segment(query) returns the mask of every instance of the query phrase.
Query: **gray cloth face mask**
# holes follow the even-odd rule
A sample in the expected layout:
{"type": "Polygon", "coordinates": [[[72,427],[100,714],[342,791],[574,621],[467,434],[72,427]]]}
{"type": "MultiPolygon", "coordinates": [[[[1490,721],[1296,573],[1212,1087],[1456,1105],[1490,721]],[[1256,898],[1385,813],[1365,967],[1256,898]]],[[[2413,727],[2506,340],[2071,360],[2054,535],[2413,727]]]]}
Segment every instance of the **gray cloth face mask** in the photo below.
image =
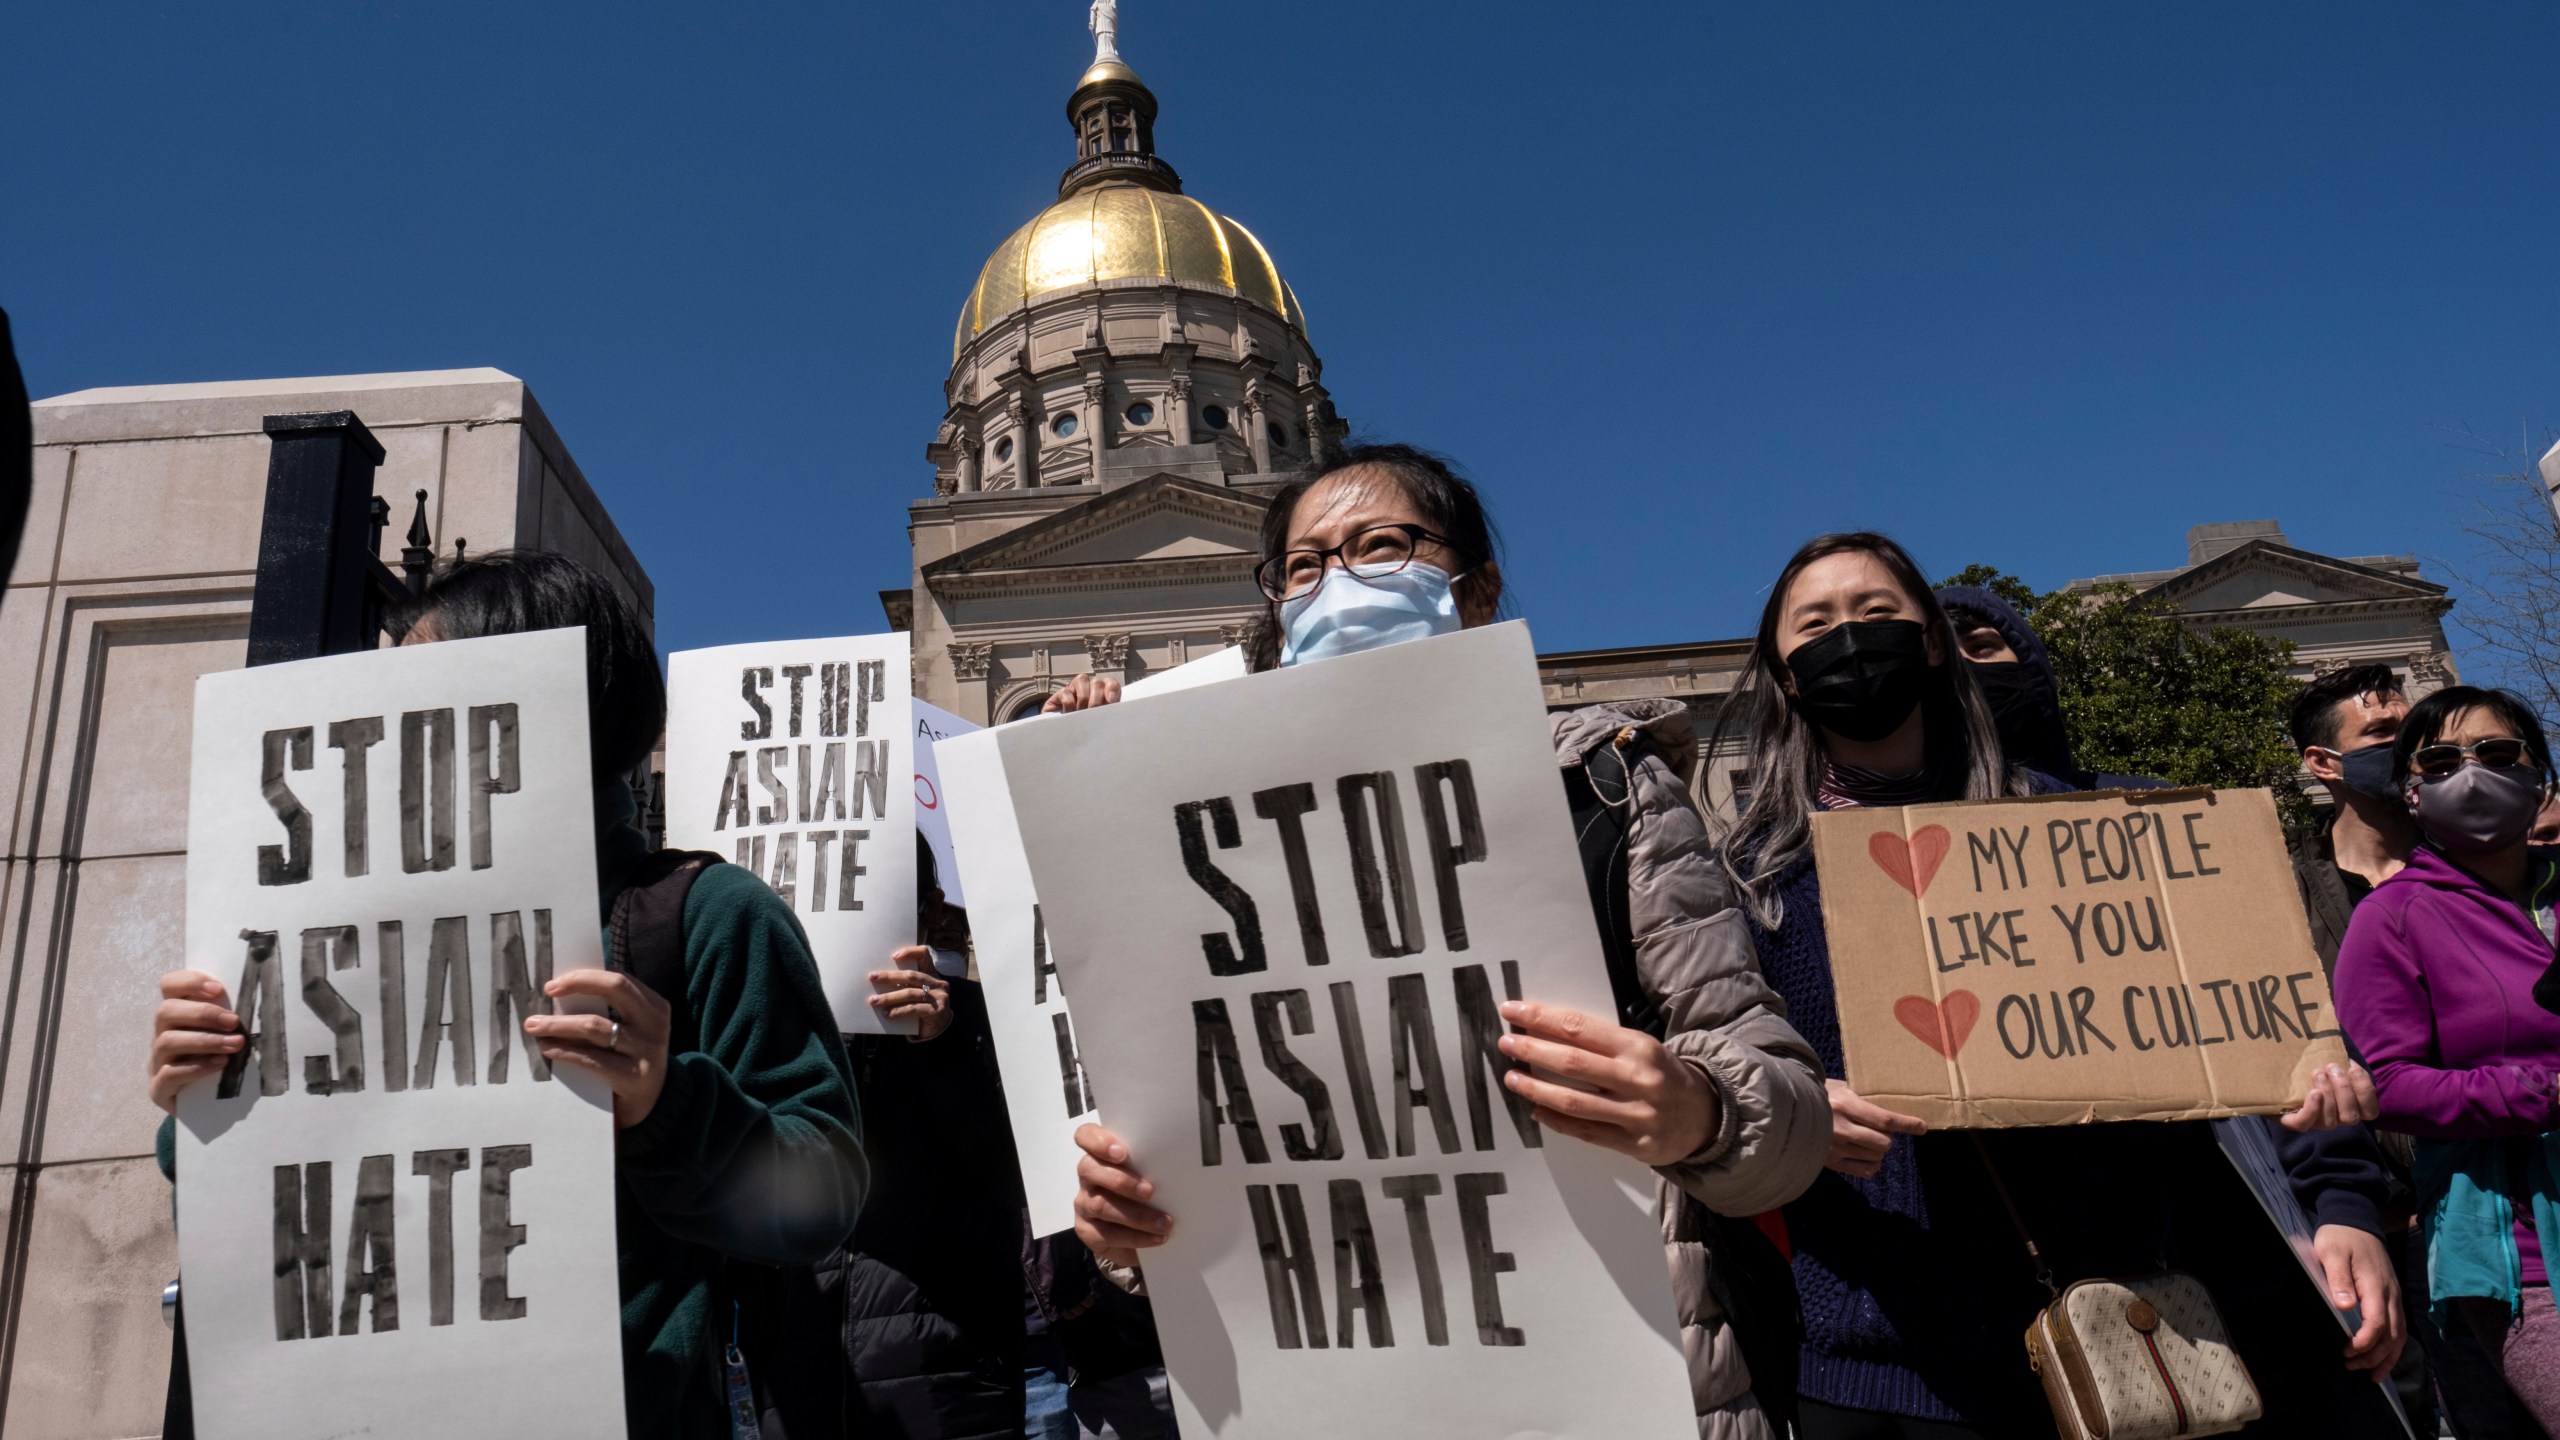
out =
{"type": "Polygon", "coordinates": [[[2505,850],[2525,841],[2542,803],[2545,787],[2544,776],[2528,766],[2496,767],[2466,762],[2451,774],[2440,779],[2413,778],[2406,792],[2410,808],[2426,838],[2443,851],[2459,855],[2483,855],[2505,850]]]}

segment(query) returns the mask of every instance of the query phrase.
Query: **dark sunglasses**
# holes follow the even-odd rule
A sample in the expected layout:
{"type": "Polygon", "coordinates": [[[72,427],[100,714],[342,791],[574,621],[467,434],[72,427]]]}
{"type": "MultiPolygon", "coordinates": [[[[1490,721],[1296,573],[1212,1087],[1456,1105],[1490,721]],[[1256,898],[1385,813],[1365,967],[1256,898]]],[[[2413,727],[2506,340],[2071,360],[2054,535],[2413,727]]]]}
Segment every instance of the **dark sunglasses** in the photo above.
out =
{"type": "Polygon", "coordinates": [[[2411,763],[2416,774],[2429,779],[2442,779],[2455,773],[2468,757],[2489,768],[2504,769],[2533,764],[2526,742],[2518,738],[2494,737],[2466,745],[2435,743],[2420,747],[2412,754],[2411,763]]]}

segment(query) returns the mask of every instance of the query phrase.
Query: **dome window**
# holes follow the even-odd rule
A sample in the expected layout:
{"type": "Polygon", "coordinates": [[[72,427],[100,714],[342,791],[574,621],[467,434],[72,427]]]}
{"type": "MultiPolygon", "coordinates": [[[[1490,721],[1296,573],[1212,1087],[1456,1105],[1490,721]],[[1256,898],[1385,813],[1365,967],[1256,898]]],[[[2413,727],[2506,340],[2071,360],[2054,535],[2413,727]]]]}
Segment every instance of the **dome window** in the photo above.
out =
{"type": "Polygon", "coordinates": [[[998,440],[994,448],[994,454],[999,461],[1009,460],[1012,456],[1015,444],[1010,436],[998,440]]]}
{"type": "Polygon", "coordinates": [[[1201,414],[1204,423],[1212,430],[1223,430],[1227,428],[1229,418],[1227,410],[1222,406],[1211,404],[1203,407],[1201,414]]]}
{"type": "Polygon", "coordinates": [[[1285,449],[1289,441],[1289,433],[1285,427],[1275,422],[1267,425],[1267,432],[1270,445],[1276,449],[1285,449]]]}
{"type": "Polygon", "coordinates": [[[1078,427],[1078,418],[1074,412],[1065,412],[1056,417],[1052,424],[1053,432],[1062,438],[1071,437],[1076,434],[1078,427]]]}
{"type": "Polygon", "coordinates": [[[1131,404],[1125,413],[1127,419],[1132,425],[1143,426],[1151,424],[1154,419],[1154,408],[1149,402],[1141,400],[1131,404]]]}

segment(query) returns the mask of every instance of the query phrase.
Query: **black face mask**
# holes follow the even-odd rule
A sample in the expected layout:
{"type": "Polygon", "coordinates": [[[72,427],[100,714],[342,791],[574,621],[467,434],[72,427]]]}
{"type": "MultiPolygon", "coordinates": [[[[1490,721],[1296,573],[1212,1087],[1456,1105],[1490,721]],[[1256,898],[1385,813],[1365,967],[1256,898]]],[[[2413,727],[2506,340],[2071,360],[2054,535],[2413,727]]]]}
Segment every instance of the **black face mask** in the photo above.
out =
{"type": "Polygon", "coordinates": [[[2040,677],[2022,662],[1971,662],[1971,672],[1993,717],[2004,747],[2014,757],[2034,749],[2042,738],[2039,731],[2046,704],[2040,677]]]}
{"type": "Polygon", "coordinates": [[[2388,805],[2405,808],[2406,801],[2399,787],[2393,783],[2392,754],[2395,742],[2386,741],[2339,753],[2343,783],[2351,790],[2388,805]]]}
{"type": "Polygon", "coordinates": [[[1844,622],[1800,646],[1785,658],[1795,684],[1797,704],[1814,723],[1847,739],[1862,742],[1880,740],[1898,728],[1921,702],[1931,671],[1922,624],[1905,620],[1844,622]]]}

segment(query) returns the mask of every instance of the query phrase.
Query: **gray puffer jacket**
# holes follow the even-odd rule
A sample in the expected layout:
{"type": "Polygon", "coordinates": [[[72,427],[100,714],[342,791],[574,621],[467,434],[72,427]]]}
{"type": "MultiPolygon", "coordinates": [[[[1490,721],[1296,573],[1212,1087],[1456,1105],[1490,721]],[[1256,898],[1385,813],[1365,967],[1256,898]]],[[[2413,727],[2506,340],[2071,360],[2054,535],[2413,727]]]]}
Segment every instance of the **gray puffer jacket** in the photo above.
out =
{"type": "Polygon", "coordinates": [[[1810,1187],[1828,1156],[1830,1113],[1820,1064],[1806,1041],[1787,1023],[1784,1003],[1762,976],[1743,920],[1709,848],[1706,827],[1681,778],[1697,752],[1687,710],[1675,700],[1642,700],[1587,707],[1553,717],[1558,764],[1570,771],[1610,746],[1629,762],[1622,802],[1614,763],[1600,791],[1625,820],[1630,924],[1639,983],[1664,1018],[1666,1047],[1705,1074],[1719,1095],[1721,1124],[1695,1154],[1662,1168],[1658,1200],[1701,1440],[1770,1440],[1774,1429],[1754,1398],[1741,1349],[1707,1283],[1713,1259],[1704,1241],[1703,1219],[1682,1195],[1724,1215],[1747,1216],[1779,1207],[1810,1187]]]}

